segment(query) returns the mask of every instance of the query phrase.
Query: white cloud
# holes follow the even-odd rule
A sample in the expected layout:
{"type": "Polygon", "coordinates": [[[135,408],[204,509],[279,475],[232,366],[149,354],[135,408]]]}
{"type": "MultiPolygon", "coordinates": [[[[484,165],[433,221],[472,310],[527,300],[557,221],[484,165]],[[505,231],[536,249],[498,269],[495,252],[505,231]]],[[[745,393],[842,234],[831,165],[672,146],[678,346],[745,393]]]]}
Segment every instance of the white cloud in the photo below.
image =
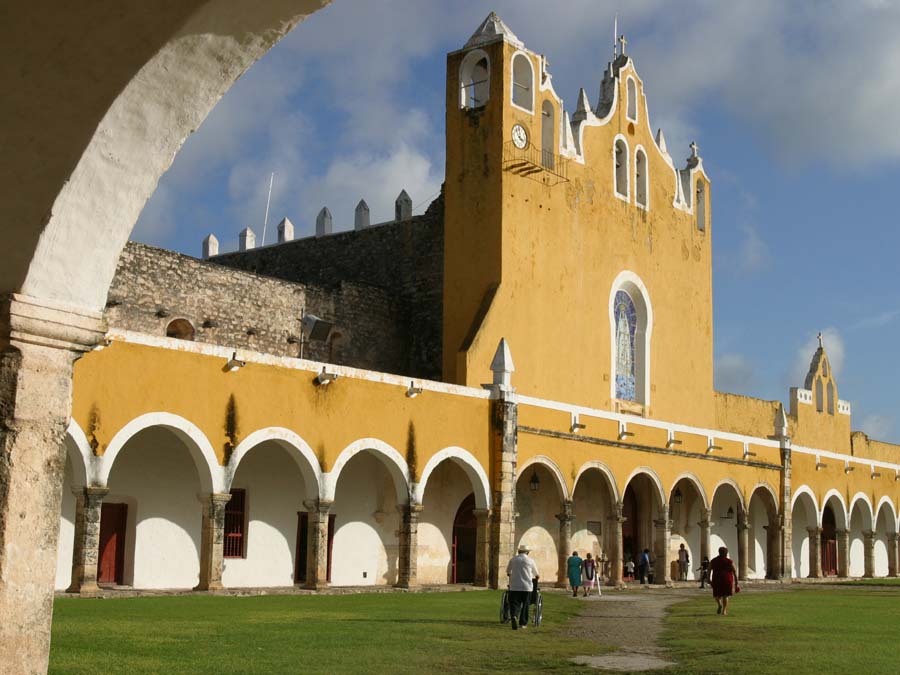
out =
{"type": "Polygon", "coordinates": [[[873,414],[863,417],[861,423],[860,427],[869,437],[880,440],[888,438],[894,428],[896,420],[891,416],[873,414]]]}
{"type": "MultiPolygon", "coordinates": [[[[813,356],[818,346],[817,334],[811,334],[804,344],[797,350],[794,365],[791,374],[791,386],[802,387],[813,356]]],[[[835,327],[826,327],[822,332],[825,351],[835,376],[839,376],[843,368],[845,356],[845,348],[843,339],[835,327]]]]}
{"type": "Polygon", "coordinates": [[[717,358],[715,364],[715,388],[720,391],[734,393],[741,393],[746,394],[750,392],[754,384],[755,376],[755,369],[744,355],[736,353],[727,353],[717,358]]]}

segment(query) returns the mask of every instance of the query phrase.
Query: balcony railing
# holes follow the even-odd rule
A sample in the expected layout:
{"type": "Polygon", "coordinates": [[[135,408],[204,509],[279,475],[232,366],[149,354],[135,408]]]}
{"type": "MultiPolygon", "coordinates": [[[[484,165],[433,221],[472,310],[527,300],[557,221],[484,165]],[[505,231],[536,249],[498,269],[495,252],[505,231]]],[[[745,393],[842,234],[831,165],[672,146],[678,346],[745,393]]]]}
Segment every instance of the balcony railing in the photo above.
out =
{"type": "Polygon", "coordinates": [[[559,183],[568,181],[568,160],[560,155],[547,151],[542,150],[529,143],[525,148],[517,148],[512,141],[505,141],[503,149],[503,165],[504,169],[516,174],[551,186],[559,183]]]}

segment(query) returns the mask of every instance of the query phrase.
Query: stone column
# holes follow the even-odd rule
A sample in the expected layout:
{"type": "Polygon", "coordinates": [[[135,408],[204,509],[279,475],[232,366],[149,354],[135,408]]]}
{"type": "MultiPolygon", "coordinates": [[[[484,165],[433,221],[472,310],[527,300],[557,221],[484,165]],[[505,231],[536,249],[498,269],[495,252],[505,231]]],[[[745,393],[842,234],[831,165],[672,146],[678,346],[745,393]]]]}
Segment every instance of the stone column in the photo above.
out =
{"type": "Polygon", "coordinates": [[[490,541],[490,523],[491,509],[474,509],[473,512],[476,518],[477,523],[476,540],[475,563],[475,572],[474,585],[484,587],[488,585],[489,577],[490,541]]]}
{"type": "Polygon", "coordinates": [[[888,533],[887,538],[888,577],[898,577],[898,542],[900,542],[900,534],[896,533],[888,533]]]}
{"type": "Polygon", "coordinates": [[[333,502],[319,499],[305,501],[304,506],[308,509],[307,559],[306,578],[304,584],[304,588],[315,590],[320,590],[328,587],[328,532],[329,512],[333,502]]]}
{"type": "Polygon", "coordinates": [[[614,587],[620,587],[624,585],[624,563],[623,538],[623,525],[626,519],[623,517],[624,505],[621,501],[615,504],[615,513],[607,518],[609,524],[607,537],[608,551],[607,555],[610,563],[610,576],[608,584],[614,587]]]}
{"type": "Polygon", "coordinates": [[[747,513],[742,511],[738,516],[738,521],[736,526],[738,533],[738,580],[743,581],[748,579],[749,557],[749,522],[747,513]]]}
{"type": "Polygon", "coordinates": [[[822,578],[823,574],[822,567],[821,542],[822,529],[818,527],[808,527],[807,529],[809,540],[809,573],[808,578],[822,578]]]}
{"type": "Polygon", "coordinates": [[[875,532],[871,531],[863,531],[864,541],[864,578],[871,578],[875,576],[874,563],[874,554],[875,532]]]}
{"type": "Polygon", "coordinates": [[[492,454],[496,458],[491,526],[490,586],[497,589],[501,583],[505,584],[505,573],[507,562],[515,553],[515,502],[517,459],[517,404],[514,392],[495,388],[496,397],[492,402],[492,454]]]}
{"type": "Polygon", "coordinates": [[[72,580],[67,592],[89,596],[99,591],[97,583],[101,513],[103,499],[109,493],[109,488],[91,487],[72,489],[76,497],[75,530],[72,566],[72,580]]]}
{"type": "Polygon", "coordinates": [[[836,539],[837,553],[838,576],[845,578],[849,576],[849,555],[850,551],[849,540],[849,532],[846,530],[835,530],[836,539]]]}
{"type": "Polygon", "coordinates": [[[4,671],[16,673],[46,673],[48,662],[62,490],[66,455],[64,440],[71,410],[73,360],[101,340],[105,329],[101,314],[48,301],[15,294],[0,298],[0,618],[0,662],[4,671]]]}
{"type": "Polygon", "coordinates": [[[701,509],[702,520],[697,523],[700,528],[700,547],[698,564],[705,558],[711,559],[710,550],[710,536],[712,516],[712,511],[708,509],[701,509]]]}
{"type": "Polygon", "coordinates": [[[784,526],[779,522],[775,524],[771,524],[764,526],[766,533],[767,549],[765,578],[770,579],[778,579],[789,578],[790,572],[790,556],[786,557],[783,553],[785,542],[784,526]],[[788,565],[787,575],[786,577],[783,567],[786,561],[788,565]]]}
{"type": "Polygon", "coordinates": [[[224,551],[224,529],[225,509],[226,505],[231,498],[231,494],[214,494],[202,495],[198,497],[202,505],[202,517],[199,583],[194,590],[218,590],[222,588],[221,579],[222,575],[224,551]]]}
{"type": "Polygon", "coordinates": [[[772,559],[776,569],[777,575],[769,575],[767,569],[767,577],[788,580],[792,579],[792,551],[793,547],[792,536],[792,444],[791,439],[788,435],[788,420],[782,405],[779,410],[778,421],[776,425],[776,435],[779,439],[782,459],[781,492],[781,501],[777,536],[770,540],[769,547],[774,542],[777,547],[777,556],[772,559]]]}
{"type": "Polygon", "coordinates": [[[658,512],[659,518],[654,521],[655,530],[654,545],[655,564],[654,567],[654,580],[655,584],[667,584],[671,582],[670,569],[668,557],[669,555],[672,522],[669,518],[668,505],[663,505],[658,512]]]}
{"type": "Polygon", "coordinates": [[[562,511],[555,516],[559,521],[558,554],[558,569],[557,580],[555,586],[558,588],[567,588],[567,561],[571,548],[571,524],[574,519],[573,508],[573,502],[565,499],[562,503],[562,511]]]}
{"type": "Polygon", "coordinates": [[[408,589],[418,587],[417,574],[418,548],[417,543],[417,529],[419,518],[424,506],[414,503],[397,506],[401,514],[401,525],[399,533],[399,544],[398,577],[394,587],[408,589]]]}

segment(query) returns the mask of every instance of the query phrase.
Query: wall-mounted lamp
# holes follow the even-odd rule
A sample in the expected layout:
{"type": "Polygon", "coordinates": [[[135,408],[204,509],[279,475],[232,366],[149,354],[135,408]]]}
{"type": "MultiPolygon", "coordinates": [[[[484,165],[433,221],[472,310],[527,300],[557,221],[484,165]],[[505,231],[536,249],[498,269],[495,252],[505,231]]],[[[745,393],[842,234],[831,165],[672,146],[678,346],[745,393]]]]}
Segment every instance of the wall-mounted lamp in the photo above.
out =
{"type": "Polygon", "coordinates": [[[423,392],[423,388],[414,386],[414,382],[411,380],[408,388],[405,395],[409,398],[414,398],[423,392]]]}
{"type": "Polygon", "coordinates": [[[570,430],[571,433],[576,433],[580,430],[586,429],[586,425],[580,422],[577,414],[573,414],[571,417],[570,430]]]}
{"type": "Polygon", "coordinates": [[[532,492],[536,492],[539,489],[540,483],[538,476],[535,469],[529,482],[529,487],[532,492]]]}
{"type": "Polygon", "coordinates": [[[722,519],[730,520],[734,518],[735,513],[733,507],[729,506],[729,507],[726,513],[722,514],[722,519]]]}
{"type": "Polygon", "coordinates": [[[679,504],[681,504],[683,500],[683,495],[680,489],[677,486],[673,495],[673,499],[674,503],[679,504]]]}
{"type": "Polygon", "coordinates": [[[846,464],[844,470],[845,474],[849,474],[849,473],[854,471],[856,467],[851,466],[848,464],[846,464]]]}
{"type": "Polygon", "coordinates": [[[900,472],[895,471],[895,482],[900,481],[900,472]]]}
{"type": "Polygon", "coordinates": [[[879,472],[877,472],[873,470],[871,473],[871,479],[874,479],[879,478],[883,475],[879,472]]]}
{"type": "Polygon", "coordinates": [[[237,355],[235,351],[230,359],[226,362],[225,367],[226,372],[234,372],[245,366],[246,362],[242,360],[237,359],[237,355]]]}
{"type": "Polygon", "coordinates": [[[714,445],[715,444],[710,444],[707,449],[707,454],[711,454],[715,451],[720,451],[723,449],[722,446],[714,445]]]}
{"type": "Polygon", "coordinates": [[[750,457],[754,457],[757,456],[757,453],[745,448],[743,452],[743,457],[745,460],[750,457]]]}
{"type": "Polygon", "coordinates": [[[335,373],[327,372],[325,367],[323,365],[322,371],[318,374],[314,380],[314,383],[318,386],[325,386],[338,379],[338,375],[335,373]]]}
{"type": "Polygon", "coordinates": [[[624,440],[625,438],[629,438],[634,436],[635,434],[626,430],[621,430],[618,435],[618,440],[624,440]]]}
{"type": "Polygon", "coordinates": [[[678,446],[682,445],[683,441],[681,440],[676,439],[672,437],[667,440],[666,444],[666,448],[670,448],[674,446],[678,446]]]}
{"type": "Polygon", "coordinates": [[[818,460],[817,459],[815,467],[817,471],[822,469],[826,467],[826,464],[818,460]]]}

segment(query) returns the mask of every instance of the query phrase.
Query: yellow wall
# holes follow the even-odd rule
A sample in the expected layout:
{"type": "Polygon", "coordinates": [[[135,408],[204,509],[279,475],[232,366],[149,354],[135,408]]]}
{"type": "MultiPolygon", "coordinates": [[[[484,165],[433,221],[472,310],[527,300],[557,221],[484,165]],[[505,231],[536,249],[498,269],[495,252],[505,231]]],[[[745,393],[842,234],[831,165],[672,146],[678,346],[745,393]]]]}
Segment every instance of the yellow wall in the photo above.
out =
{"type": "Polygon", "coordinates": [[[419,473],[433,453],[452,445],[468,449],[486,468],[488,464],[490,401],[428,391],[412,399],[405,397],[406,387],[345,377],[323,388],[313,385],[314,372],[252,363],[235,372],[223,372],[224,358],[115,341],[109,348],[86,355],[75,364],[73,417],[91,441],[96,439],[96,454],[102,454],[115,434],[130,421],[142,414],[163,411],[186,418],[205,434],[222,462],[226,443],[226,417],[230,396],[234,396],[237,419],[237,443],[257,429],[275,426],[289,429],[305,440],[319,457],[322,471],[329,471],[341,450],[360,438],[373,437],[389,444],[408,459],[414,447],[419,473]]]}
{"type": "MultiPolygon", "coordinates": [[[[490,381],[489,363],[501,337],[507,337],[516,367],[514,384],[521,393],[608,409],[614,406],[610,396],[611,360],[609,308],[612,282],[623,269],[636,273],[646,285],[654,314],[650,358],[650,415],[709,427],[715,423],[712,378],[711,247],[710,231],[699,232],[692,215],[673,207],[676,177],[655,145],[643,101],[643,87],[637,75],[639,122],[631,125],[625,118],[624,104],[618,106],[607,124],[584,129],[584,165],[568,160],[568,182],[550,186],[502,169],[502,149],[515,122],[525,126],[533,143],[540,144],[541,105],[545,100],[553,103],[558,132],[563,113],[551,91],[536,91],[534,115],[512,107],[509,92],[510,61],[515,50],[509,43],[489,45],[492,63],[490,101],[473,126],[474,113],[458,107],[458,67],[462,54],[452,54],[448,60],[447,175],[445,218],[445,378],[473,386],[490,381]],[[625,135],[630,151],[631,204],[614,197],[612,148],[617,133],[625,135]],[[634,154],[638,143],[645,149],[649,165],[649,212],[634,205],[634,154]],[[491,282],[501,285],[471,345],[465,350],[465,339],[491,282]]],[[[540,58],[530,54],[536,79],[540,81],[540,58]]],[[[620,100],[624,100],[625,80],[620,81],[620,100]]]]}

